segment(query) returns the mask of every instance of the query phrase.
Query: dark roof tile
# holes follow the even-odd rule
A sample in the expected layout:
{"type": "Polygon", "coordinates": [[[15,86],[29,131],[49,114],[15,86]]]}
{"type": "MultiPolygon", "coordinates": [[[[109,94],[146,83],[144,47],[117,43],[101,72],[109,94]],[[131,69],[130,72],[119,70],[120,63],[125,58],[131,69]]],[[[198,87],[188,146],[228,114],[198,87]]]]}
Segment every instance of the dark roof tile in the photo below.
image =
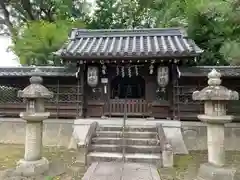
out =
{"type": "MultiPolygon", "coordinates": [[[[39,66],[41,67],[37,67],[37,68],[41,70],[41,76],[75,76],[76,70],[76,69],[69,68],[65,67],[59,67],[43,66],[39,66]]],[[[9,76],[31,76],[32,74],[32,72],[36,67],[3,67],[5,68],[0,68],[0,77],[9,76]]]]}
{"type": "Polygon", "coordinates": [[[102,57],[115,57],[119,56],[121,57],[125,56],[130,57],[169,57],[173,56],[177,57],[188,56],[196,56],[203,52],[191,39],[187,38],[186,33],[182,29],[176,28],[169,28],[161,29],[155,28],[157,29],[146,29],[124,30],[125,29],[117,30],[94,30],[76,29],[72,30],[69,40],[64,47],[57,51],[56,54],[62,56],[89,57],[97,58],[102,57]]]}
{"type": "Polygon", "coordinates": [[[194,67],[179,67],[180,73],[181,71],[181,76],[194,77],[201,77],[206,76],[207,78],[208,73],[213,69],[215,69],[221,73],[222,75],[222,77],[240,77],[240,66],[196,66],[194,67]]]}
{"type": "MultiPolygon", "coordinates": [[[[189,67],[185,67],[181,66],[183,67],[179,67],[180,73],[181,71],[181,76],[196,77],[200,77],[207,76],[208,73],[214,68],[219,71],[222,75],[224,77],[240,77],[240,66],[201,66],[189,67]]],[[[76,68],[61,67],[43,66],[38,66],[37,68],[41,70],[42,72],[42,76],[50,77],[59,76],[67,76],[65,77],[75,76],[76,70],[76,68]]],[[[15,76],[31,76],[32,74],[32,69],[33,71],[36,67],[13,67],[15,68],[9,67],[3,67],[5,68],[0,68],[0,77],[10,76],[14,77],[15,76]]]]}

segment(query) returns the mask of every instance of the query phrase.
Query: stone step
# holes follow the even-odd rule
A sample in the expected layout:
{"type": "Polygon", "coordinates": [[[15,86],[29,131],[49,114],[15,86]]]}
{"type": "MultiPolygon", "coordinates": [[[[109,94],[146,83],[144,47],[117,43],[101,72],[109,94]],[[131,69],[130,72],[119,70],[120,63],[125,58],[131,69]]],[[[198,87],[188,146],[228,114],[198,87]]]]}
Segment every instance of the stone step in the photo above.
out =
{"type": "MultiPolygon", "coordinates": [[[[148,154],[155,153],[159,153],[160,151],[160,146],[150,146],[132,145],[128,145],[126,146],[125,147],[126,153],[150,153],[148,154]]],[[[90,151],[95,152],[117,152],[121,153],[123,149],[123,146],[118,144],[119,145],[111,144],[92,144],[90,148],[90,151]]]]}
{"type": "MultiPolygon", "coordinates": [[[[137,131],[130,131],[128,132],[124,132],[124,137],[129,138],[156,138],[157,136],[157,132],[149,132],[145,131],[141,132],[137,131]]],[[[96,134],[97,137],[115,137],[120,138],[122,136],[122,132],[120,131],[97,131],[96,134]]]]}
{"type": "MultiPolygon", "coordinates": [[[[132,131],[139,132],[156,132],[156,127],[152,126],[126,126],[125,128],[125,132],[129,131],[134,132],[132,131]]],[[[99,131],[122,131],[122,126],[106,125],[102,126],[100,126],[96,129],[99,131]]]]}
{"type": "MultiPolygon", "coordinates": [[[[135,153],[126,153],[125,156],[125,160],[128,162],[144,163],[148,163],[156,165],[158,168],[162,167],[162,161],[161,154],[153,154],[135,153]]],[[[100,152],[99,152],[90,152],[87,156],[87,161],[89,166],[92,162],[102,162],[117,161],[119,162],[123,160],[123,154],[121,153],[100,152]]]]}
{"type": "MultiPolygon", "coordinates": [[[[144,145],[148,146],[146,145],[157,146],[159,144],[158,140],[155,138],[148,138],[150,139],[145,138],[139,139],[141,138],[125,138],[125,144],[128,145],[144,145]]],[[[123,139],[121,138],[105,137],[96,137],[92,138],[92,144],[121,144],[123,143],[123,139]]]]}

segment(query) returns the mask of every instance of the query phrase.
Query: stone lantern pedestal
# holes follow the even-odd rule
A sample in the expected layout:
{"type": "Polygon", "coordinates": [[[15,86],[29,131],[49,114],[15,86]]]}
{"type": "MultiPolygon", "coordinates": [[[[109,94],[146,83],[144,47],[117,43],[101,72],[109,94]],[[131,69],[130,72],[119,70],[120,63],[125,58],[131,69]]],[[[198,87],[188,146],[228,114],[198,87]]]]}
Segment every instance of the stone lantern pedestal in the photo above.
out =
{"type": "Polygon", "coordinates": [[[26,121],[26,131],[25,146],[25,150],[24,159],[21,159],[17,164],[16,173],[25,176],[33,176],[37,175],[42,174],[49,170],[49,163],[47,159],[42,156],[42,145],[43,121],[49,117],[50,113],[45,111],[44,104],[44,99],[48,99],[53,97],[53,93],[51,92],[45,87],[41,85],[42,79],[40,76],[40,72],[37,68],[33,73],[33,75],[30,79],[30,85],[23,90],[18,92],[18,97],[24,98],[26,101],[26,112],[19,113],[21,118],[26,121]]]}
{"type": "Polygon", "coordinates": [[[208,156],[208,163],[202,164],[200,167],[198,174],[197,179],[202,180],[230,180],[239,179],[240,175],[236,168],[229,167],[225,166],[225,162],[224,131],[224,124],[232,121],[234,116],[226,115],[226,106],[228,101],[233,100],[238,100],[239,96],[236,91],[232,91],[221,85],[221,74],[214,69],[208,74],[209,81],[208,79],[208,86],[200,91],[195,91],[193,94],[193,100],[197,100],[204,101],[204,114],[198,116],[199,119],[207,124],[207,134],[208,156]]]}

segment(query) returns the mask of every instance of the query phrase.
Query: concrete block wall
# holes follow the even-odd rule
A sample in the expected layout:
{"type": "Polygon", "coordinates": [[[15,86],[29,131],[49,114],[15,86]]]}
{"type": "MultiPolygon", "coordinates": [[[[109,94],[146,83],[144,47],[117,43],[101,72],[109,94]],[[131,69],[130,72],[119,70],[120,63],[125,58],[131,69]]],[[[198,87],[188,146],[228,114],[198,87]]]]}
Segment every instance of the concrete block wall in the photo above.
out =
{"type": "MultiPolygon", "coordinates": [[[[177,154],[184,154],[187,152],[183,149],[192,150],[207,150],[207,132],[206,125],[201,122],[187,122],[175,123],[172,121],[169,122],[163,121],[163,125],[167,138],[169,138],[173,145],[177,154]],[[176,127],[173,125],[176,124],[176,127]],[[182,135],[182,137],[178,137],[182,135]]],[[[76,120],[74,125],[74,120],[60,119],[62,120],[54,119],[49,119],[44,122],[43,135],[43,146],[62,146],[67,148],[75,141],[74,143],[83,143],[90,123],[95,119],[89,120],[76,120]],[[78,133],[73,134],[75,128],[78,133]]],[[[19,118],[0,118],[0,143],[19,144],[24,144],[25,140],[25,122],[19,118]]],[[[240,143],[238,143],[240,138],[240,123],[230,123],[225,126],[225,137],[226,150],[235,150],[240,151],[240,143]]],[[[131,119],[130,124],[136,124],[153,125],[153,121],[145,121],[143,120],[134,122],[131,119]]],[[[106,121],[113,123],[114,120],[106,121]]]]}
{"type": "MultiPolygon", "coordinates": [[[[182,132],[184,141],[186,146],[188,150],[207,150],[207,129],[206,124],[205,124],[201,122],[182,122],[182,132]]],[[[230,123],[225,125],[225,149],[232,151],[230,150],[240,151],[240,142],[239,144],[240,136],[240,123],[230,123]]]]}
{"type": "MultiPolygon", "coordinates": [[[[73,121],[75,120],[46,120],[45,122],[44,120],[43,135],[43,145],[46,146],[59,146],[68,147],[71,140],[72,135],[73,131],[73,121]]],[[[19,144],[24,144],[25,140],[25,122],[19,118],[0,118],[0,143],[19,144]]]]}

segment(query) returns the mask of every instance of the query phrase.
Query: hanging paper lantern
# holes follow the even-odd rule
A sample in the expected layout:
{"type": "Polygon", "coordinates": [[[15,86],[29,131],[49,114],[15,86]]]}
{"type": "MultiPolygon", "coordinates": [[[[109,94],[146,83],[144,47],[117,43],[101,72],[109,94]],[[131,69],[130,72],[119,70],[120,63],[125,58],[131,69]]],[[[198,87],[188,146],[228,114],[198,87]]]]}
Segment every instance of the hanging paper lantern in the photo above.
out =
{"type": "Polygon", "coordinates": [[[157,82],[159,86],[163,88],[166,87],[169,82],[169,71],[168,67],[160,66],[159,66],[157,70],[157,82]]]}
{"type": "Polygon", "coordinates": [[[99,77],[98,78],[99,71],[98,67],[90,66],[89,68],[88,66],[87,77],[87,82],[90,87],[96,87],[98,85],[99,77]]]}

